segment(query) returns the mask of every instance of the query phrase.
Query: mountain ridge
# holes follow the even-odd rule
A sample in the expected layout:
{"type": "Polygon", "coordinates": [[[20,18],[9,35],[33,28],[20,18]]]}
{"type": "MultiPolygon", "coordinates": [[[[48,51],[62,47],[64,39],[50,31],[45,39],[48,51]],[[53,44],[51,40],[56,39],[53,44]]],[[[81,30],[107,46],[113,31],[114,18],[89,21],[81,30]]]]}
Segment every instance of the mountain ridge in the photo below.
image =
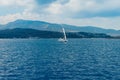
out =
{"type": "Polygon", "coordinates": [[[120,35],[120,30],[108,29],[101,28],[93,26],[77,26],[65,24],[61,24],[51,23],[43,21],[39,21],[35,20],[36,21],[30,20],[25,20],[19,19],[17,20],[4,25],[0,25],[1,26],[0,29],[7,29],[22,28],[28,28],[40,30],[53,31],[55,31],[60,32],[62,27],[64,27],[67,33],[68,32],[83,32],[98,33],[103,33],[111,35],[120,35]]]}

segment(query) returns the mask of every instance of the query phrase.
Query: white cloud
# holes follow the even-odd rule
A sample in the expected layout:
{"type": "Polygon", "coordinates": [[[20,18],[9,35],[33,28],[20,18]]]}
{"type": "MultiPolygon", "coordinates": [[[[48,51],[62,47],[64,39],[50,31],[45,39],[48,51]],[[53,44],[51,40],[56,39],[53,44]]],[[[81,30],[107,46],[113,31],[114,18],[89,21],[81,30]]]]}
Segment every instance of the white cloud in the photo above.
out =
{"type": "Polygon", "coordinates": [[[62,5],[60,4],[55,3],[57,4],[51,4],[50,7],[49,7],[45,10],[47,11],[51,14],[61,14],[62,12],[61,8],[62,10],[62,5]]]}
{"type": "Polygon", "coordinates": [[[0,0],[0,6],[10,6],[14,5],[21,6],[25,6],[30,4],[34,2],[34,0],[0,0]]]}
{"type": "MultiPolygon", "coordinates": [[[[0,0],[0,7],[4,7],[3,8],[5,7],[10,8],[8,7],[13,7],[13,6],[17,8],[17,9],[21,8],[19,9],[23,8],[24,9],[23,12],[11,14],[12,13],[9,13],[5,15],[0,16],[0,22],[1,24],[5,24],[12,21],[19,19],[33,19],[36,15],[37,14],[33,14],[32,11],[35,7],[36,5],[34,4],[36,4],[34,0],[0,0]]],[[[11,11],[15,11],[13,10],[15,9],[11,10],[11,11]]]]}
{"type": "MultiPolygon", "coordinates": [[[[60,1],[57,1],[53,3],[50,5],[49,6],[47,9],[49,13],[53,14],[57,14],[60,15],[58,14],[64,15],[68,17],[74,17],[74,15],[78,17],[80,16],[81,17],[91,17],[92,15],[92,17],[96,16],[94,17],[99,16],[104,16],[103,12],[104,13],[110,12],[114,11],[119,12],[115,10],[119,10],[120,5],[120,1],[118,0],[100,0],[102,1],[96,0],[69,0],[69,2],[65,4],[61,4],[60,1]]],[[[115,15],[109,15],[112,16],[117,16],[115,15]]]]}
{"type": "MultiPolygon", "coordinates": [[[[24,12],[29,12],[31,11],[35,8],[36,4],[35,6],[35,1],[33,0],[0,0],[0,7],[7,7],[8,8],[13,7],[24,8],[24,12]]],[[[15,11],[13,10],[15,9],[11,10],[11,11],[15,11]]],[[[8,14],[9,16],[9,13],[8,14]]]]}
{"type": "Polygon", "coordinates": [[[120,26],[119,21],[120,21],[119,12],[113,12],[114,11],[118,11],[120,7],[120,1],[118,0],[58,0],[46,5],[45,6],[40,4],[36,4],[36,0],[0,0],[0,7],[3,6],[1,7],[7,6],[8,8],[12,6],[22,8],[20,7],[24,8],[23,12],[19,13],[11,14],[7,13],[9,14],[2,16],[0,16],[0,22],[1,24],[5,24],[12,21],[19,19],[25,19],[38,20],[42,20],[50,22],[60,23],[64,23],[76,25],[86,25],[99,26],[105,28],[111,28],[120,29],[119,26],[120,26]],[[110,11],[112,11],[111,15],[108,13],[106,13],[110,11]],[[108,16],[104,15],[104,13],[109,15],[108,16]]]}

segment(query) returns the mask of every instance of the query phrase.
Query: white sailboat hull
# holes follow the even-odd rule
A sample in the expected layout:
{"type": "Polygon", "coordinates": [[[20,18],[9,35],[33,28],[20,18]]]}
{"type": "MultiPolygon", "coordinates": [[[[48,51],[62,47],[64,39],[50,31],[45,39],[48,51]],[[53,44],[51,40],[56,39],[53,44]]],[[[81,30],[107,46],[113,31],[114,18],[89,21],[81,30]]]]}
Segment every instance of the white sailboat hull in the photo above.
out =
{"type": "Polygon", "coordinates": [[[59,39],[58,40],[58,41],[63,42],[65,42],[69,41],[61,38],[59,39]]]}

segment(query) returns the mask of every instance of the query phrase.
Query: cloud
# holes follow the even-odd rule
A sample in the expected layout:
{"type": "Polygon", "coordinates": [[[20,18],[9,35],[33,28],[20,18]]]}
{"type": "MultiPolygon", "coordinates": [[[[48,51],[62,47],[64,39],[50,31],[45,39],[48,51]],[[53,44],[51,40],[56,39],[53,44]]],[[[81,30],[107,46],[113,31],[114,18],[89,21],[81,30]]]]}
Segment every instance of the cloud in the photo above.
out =
{"type": "MultiPolygon", "coordinates": [[[[40,14],[42,13],[50,15],[56,15],[66,17],[76,18],[80,18],[97,17],[109,17],[120,16],[120,10],[119,12],[120,6],[120,1],[118,0],[99,0],[101,1],[97,0],[0,0],[0,7],[4,7],[3,6],[8,8],[9,10],[9,7],[17,7],[20,9],[22,8],[23,9],[24,7],[23,13],[24,11],[31,12],[40,14]]],[[[13,8],[13,13],[15,9],[13,8]]]]}
{"type": "Polygon", "coordinates": [[[64,15],[68,17],[76,18],[80,18],[95,17],[109,17],[120,16],[120,12],[119,10],[120,6],[120,2],[119,0],[113,1],[115,0],[100,0],[102,1],[96,0],[69,0],[68,3],[64,4],[62,4],[58,1],[55,2],[50,5],[47,9],[49,13],[54,14],[59,14],[64,15]]]}
{"type": "Polygon", "coordinates": [[[105,28],[120,28],[116,26],[119,26],[118,22],[120,19],[120,10],[119,12],[120,6],[120,1],[118,0],[0,0],[0,12],[1,10],[0,17],[0,22],[2,23],[6,23],[12,21],[13,21],[20,18],[21,19],[28,19],[37,20],[41,20],[58,23],[65,23],[77,25],[89,25],[102,26],[105,28]],[[112,24],[116,25],[113,27],[112,27],[113,25],[112,24]]]}
{"type": "Polygon", "coordinates": [[[34,2],[34,0],[0,0],[0,6],[26,6],[34,2]]]}

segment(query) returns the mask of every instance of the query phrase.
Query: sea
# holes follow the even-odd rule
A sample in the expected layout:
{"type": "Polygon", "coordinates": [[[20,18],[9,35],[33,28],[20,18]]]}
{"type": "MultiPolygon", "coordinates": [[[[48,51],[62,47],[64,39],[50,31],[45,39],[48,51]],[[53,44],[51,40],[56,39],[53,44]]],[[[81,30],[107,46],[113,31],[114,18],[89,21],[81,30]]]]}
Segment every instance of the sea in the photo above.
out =
{"type": "Polygon", "coordinates": [[[120,40],[118,39],[94,39],[90,38],[92,39],[68,39],[68,42],[64,43],[65,42],[60,42],[56,39],[0,39],[0,80],[120,80],[120,40]]]}

